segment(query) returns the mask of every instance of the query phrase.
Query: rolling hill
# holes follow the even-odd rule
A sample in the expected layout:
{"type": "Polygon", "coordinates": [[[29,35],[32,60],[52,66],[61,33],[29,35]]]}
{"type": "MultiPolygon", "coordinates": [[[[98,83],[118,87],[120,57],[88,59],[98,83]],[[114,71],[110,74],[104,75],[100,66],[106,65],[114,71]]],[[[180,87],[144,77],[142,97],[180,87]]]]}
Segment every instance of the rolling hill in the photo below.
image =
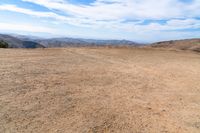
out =
{"type": "Polygon", "coordinates": [[[154,43],[150,45],[151,47],[156,48],[167,48],[171,49],[184,50],[190,50],[198,52],[200,52],[200,39],[187,39],[183,40],[176,40],[166,41],[154,43]]]}

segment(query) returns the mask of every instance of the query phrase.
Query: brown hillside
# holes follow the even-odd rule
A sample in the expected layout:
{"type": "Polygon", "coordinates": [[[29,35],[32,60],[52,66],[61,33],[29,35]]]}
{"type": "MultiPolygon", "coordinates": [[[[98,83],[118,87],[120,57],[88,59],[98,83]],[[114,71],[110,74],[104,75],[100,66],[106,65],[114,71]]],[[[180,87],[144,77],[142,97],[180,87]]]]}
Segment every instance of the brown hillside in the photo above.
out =
{"type": "Polygon", "coordinates": [[[200,39],[188,39],[186,40],[177,40],[158,42],[151,45],[151,47],[158,48],[168,48],[172,49],[185,50],[190,50],[198,52],[200,52],[200,39]]]}

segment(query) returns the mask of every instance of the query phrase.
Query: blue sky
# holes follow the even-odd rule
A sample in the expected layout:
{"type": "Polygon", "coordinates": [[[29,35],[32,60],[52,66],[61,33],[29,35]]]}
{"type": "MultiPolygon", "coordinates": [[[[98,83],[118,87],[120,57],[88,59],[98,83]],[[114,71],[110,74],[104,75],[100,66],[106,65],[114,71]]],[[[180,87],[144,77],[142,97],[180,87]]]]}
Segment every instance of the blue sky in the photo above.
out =
{"type": "Polygon", "coordinates": [[[0,0],[0,29],[1,33],[10,33],[48,37],[79,37],[84,38],[107,39],[126,39],[141,42],[152,42],[166,40],[192,38],[200,38],[200,0],[160,0],[158,3],[158,0],[0,0]]]}

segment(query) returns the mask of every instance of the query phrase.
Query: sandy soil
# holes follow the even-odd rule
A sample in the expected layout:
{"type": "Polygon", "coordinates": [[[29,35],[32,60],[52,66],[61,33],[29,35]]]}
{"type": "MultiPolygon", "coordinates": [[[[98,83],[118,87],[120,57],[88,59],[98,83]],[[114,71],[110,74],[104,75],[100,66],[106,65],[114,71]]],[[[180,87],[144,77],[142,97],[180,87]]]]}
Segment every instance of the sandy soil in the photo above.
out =
{"type": "Polygon", "coordinates": [[[35,49],[31,50],[21,49],[0,49],[0,133],[27,133],[31,132],[36,133],[111,133],[109,132],[118,133],[200,133],[200,54],[189,52],[182,52],[162,50],[125,48],[64,48],[62,49],[35,49]]]}

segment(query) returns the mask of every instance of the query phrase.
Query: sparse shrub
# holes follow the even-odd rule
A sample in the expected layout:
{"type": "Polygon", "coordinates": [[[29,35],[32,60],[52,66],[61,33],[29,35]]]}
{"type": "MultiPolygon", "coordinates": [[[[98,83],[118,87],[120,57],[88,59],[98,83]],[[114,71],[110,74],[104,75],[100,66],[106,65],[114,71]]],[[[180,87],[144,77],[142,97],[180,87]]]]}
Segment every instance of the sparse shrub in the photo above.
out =
{"type": "Polygon", "coordinates": [[[8,48],[9,44],[8,46],[8,43],[2,40],[0,40],[0,48],[8,48]]]}

